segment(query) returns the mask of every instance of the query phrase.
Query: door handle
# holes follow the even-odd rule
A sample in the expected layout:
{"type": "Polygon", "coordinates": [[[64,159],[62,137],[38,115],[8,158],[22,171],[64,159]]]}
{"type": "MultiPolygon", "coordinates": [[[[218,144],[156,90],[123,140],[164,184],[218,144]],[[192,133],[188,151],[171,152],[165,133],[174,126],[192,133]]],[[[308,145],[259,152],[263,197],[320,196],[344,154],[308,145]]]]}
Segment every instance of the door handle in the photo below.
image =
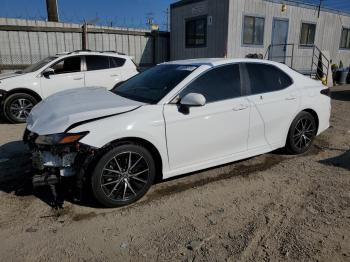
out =
{"type": "Polygon", "coordinates": [[[242,104],[238,104],[240,105],[236,105],[233,107],[233,111],[239,111],[244,110],[248,108],[248,105],[242,104]]]}
{"type": "Polygon", "coordinates": [[[113,74],[109,76],[113,77],[119,77],[119,75],[117,74],[113,74]]]}
{"type": "Polygon", "coordinates": [[[286,97],[285,100],[295,100],[297,98],[293,96],[288,96],[290,97],[286,97]]]}
{"type": "Polygon", "coordinates": [[[84,78],[82,77],[75,77],[77,78],[73,78],[73,80],[82,80],[84,78]]]}

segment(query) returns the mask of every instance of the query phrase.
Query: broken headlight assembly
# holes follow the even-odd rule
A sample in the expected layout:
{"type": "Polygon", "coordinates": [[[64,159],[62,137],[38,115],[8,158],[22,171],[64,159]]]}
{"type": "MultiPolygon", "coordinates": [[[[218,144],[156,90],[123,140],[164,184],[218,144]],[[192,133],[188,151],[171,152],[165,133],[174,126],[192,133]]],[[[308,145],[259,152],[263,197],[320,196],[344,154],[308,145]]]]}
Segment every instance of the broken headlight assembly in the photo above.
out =
{"type": "Polygon", "coordinates": [[[79,133],[64,133],[48,135],[40,135],[36,138],[35,143],[39,145],[62,145],[71,144],[77,142],[87,135],[90,132],[83,132],[79,133]]]}

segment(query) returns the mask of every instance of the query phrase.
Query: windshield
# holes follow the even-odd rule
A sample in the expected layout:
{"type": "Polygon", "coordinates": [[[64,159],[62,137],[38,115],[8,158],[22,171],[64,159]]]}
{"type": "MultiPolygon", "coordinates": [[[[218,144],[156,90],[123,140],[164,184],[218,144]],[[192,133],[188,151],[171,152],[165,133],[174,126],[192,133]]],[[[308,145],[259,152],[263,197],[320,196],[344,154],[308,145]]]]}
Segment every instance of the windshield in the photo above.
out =
{"type": "Polygon", "coordinates": [[[163,65],[159,65],[145,71],[139,74],[115,88],[112,92],[120,96],[130,99],[142,102],[154,104],[157,103],[166,95],[177,85],[197,68],[197,66],[172,65],[167,64],[163,65]]]}
{"type": "Polygon", "coordinates": [[[22,73],[28,73],[33,72],[38,70],[47,64],[51,62],[57,58],[59,57],[53,56],[52,57],[48,57],[36,63],[31,65],[22,71],[22,73]]]}

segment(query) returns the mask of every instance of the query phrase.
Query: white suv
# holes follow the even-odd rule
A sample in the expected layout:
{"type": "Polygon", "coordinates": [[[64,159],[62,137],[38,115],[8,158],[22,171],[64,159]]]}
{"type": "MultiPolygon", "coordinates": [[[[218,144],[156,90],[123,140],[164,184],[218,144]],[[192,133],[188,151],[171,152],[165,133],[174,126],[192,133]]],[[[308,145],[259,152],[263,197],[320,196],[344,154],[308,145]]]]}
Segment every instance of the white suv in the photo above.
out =
{"type": "Polygon", "coordinates": [[[110,90],[118,83],[126,80],[138,73],[136,66],[130,57],[123,54],[111,51],[105,52],[78,51],[67,53],[63,53],[48,57],[37,63],[30,66],[22,71],[8,74],[0,74],[0,96],[1,108],[5,117],[12,123],[20,123],[24,122],[35,104],[47,97],[55,93],[68,89],[92,86],[98,86],[106,88],[110,90]]]}

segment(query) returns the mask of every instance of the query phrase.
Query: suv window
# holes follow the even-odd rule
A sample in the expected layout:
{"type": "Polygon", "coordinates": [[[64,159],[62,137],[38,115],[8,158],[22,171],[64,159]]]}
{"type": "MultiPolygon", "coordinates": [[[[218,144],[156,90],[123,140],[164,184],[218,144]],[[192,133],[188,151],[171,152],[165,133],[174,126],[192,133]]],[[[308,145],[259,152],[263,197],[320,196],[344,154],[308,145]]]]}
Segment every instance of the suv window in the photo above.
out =
{"type": "Polygon", "coordinates": [[[81,70],[81,57],[77,56],[73,56],[75,57],[69,57],[62,60],[50,67],[55,70],[55,74],[62,74],[67,73],[80,72],[81,70]]]}
{"type": "Polygon", "coordinates": [[[126,60],[122,58],[114,57],[109,57],[110,61],[110,68],[122,67],[125,64],[126,60]]]}
{"type": "Polygon", "coordinates": [[[89,55],[85,57],[86,59],[87,70],[90,71],[94,70],[98,70],[109,69],[109,60],[108,56],[89,55]]]}
{"type": "Polygon", "coordinates": [[[36,71],[43,67],[54,60],[58,58],[57,56],[51,56],[53,57],[48,57],[36,63],[31,65],[23,70],[22,73],[28,73],[36,71]]]}
{"type": "Polygon", "coordinates": [[[212,69],[208,72],[205,73],[191,83],[181,92],[180,97],[182,97],[189,93],[199,93],[203,95],[206,99],[207,103],[230,99],[241,96],[240,73],[238,64],[222,66],[212,69]]]}
{"type": "Polygon", "coordinates": [[[247,63],[245,64],[247,71],[248,75],[250,84],[250,94],[257,94],[271,92],[281,90],[289,86],[293,83],[291,78],[281,70],[276,67],[272,65],[255,63],[247,63]]]}

